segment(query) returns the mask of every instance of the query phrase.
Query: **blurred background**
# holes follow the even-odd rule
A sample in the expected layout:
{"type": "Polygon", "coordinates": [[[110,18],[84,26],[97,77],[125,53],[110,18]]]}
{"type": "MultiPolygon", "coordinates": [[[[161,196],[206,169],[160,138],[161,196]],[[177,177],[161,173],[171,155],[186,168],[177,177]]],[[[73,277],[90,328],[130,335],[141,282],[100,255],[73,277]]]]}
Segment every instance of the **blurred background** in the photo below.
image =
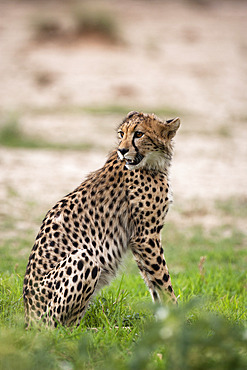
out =
{"type": "MultiPolygon", "coordinates": [[[[103,165],[107,155],[116,144],[115,128],[127,113],[132,110],[154,113],[164,119],[180,116],[182,124],[176,138],[175,153],[171,175],[175,202],[168,219],[181,228],[201,223],[205,229],[225,224],[224,233],[228,232],[227,225],[232,225],[242,232],[246,232],[247,178],[247,130],[247,39],[246,35],[247,13],[247,1],[214,0],[154,1],[142,0],[60,1],[17,0],[0,2],[1,17],[0,24],[0,204],[1,238],[9,237],[10,233],[30,230],[35,235],[41,216],[59,199],[78,185],[87,173],[103,165]]],[[[28,253],[30,246],[22,253],[28,253]]]]}

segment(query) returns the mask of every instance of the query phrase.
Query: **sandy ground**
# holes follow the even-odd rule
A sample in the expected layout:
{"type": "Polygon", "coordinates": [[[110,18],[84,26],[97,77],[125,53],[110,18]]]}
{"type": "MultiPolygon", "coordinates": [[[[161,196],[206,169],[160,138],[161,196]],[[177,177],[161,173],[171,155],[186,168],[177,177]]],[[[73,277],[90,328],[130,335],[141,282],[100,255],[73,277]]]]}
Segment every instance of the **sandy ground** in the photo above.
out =
{"type": "MultiPolygon", "coordinates": [[[[100,114],[78,113],[77,106],[125,105],[127,111],[139,109],[146,111],[154,107],[167,108],[181,116],[182,126],[176,138],[176,147],[172,171],[172,182],[176,204],[187,209],[198,207],[204,211],[186,218],[187,222],[197,222],[199,216],[210,225],[222,223],[221,219],[213,215],[211,205],[218,199],[228,199],[232,197],[247,201],[247,130],[247,40],[246,35],[247,13],[247,3],[243,1],[212,1],[203,6],[196,1],[128,1],[123,2],[117,1],[100,2],[100,7],[114,15],[118,22],[121,42],[111,43],[100,37],[73,37],[68,40],[59,38],[46,41],[35,38],[34,19],[54,14],[65,28],[71,23],[73,6],[56,1],[18,1],[14,2],[1,1],[0,44],[1,51],[0,68],[0,96],[1,122],[13,112],[17,115],[23,131],[30,135],[48,139],[52,142],[69,143],[88,142],[93,143],[92,149],[87,151],[66,151],[17,149],[0,147],[0,192],[1,212],[3,216],[10,213],[17,198],[23,204],[29,200],[38,205],[43,212],[62,196],[77,186],[86,174],[102,165],[108,153],[115,145],[115,127],[123,117],[119,114],[100,114]]],[[[179,222],[185,222],[179,215],[179,222]]]]}

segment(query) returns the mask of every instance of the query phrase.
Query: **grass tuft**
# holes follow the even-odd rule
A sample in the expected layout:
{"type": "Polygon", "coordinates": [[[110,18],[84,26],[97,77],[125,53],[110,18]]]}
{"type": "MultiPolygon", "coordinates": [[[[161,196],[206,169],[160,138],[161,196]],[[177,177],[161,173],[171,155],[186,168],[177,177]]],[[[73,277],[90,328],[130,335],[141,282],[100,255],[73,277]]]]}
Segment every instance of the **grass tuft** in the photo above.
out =
{"type": "Polygon", "coordinates": [[[85,36],[89,35],[102,37],[109,41],[114,42],[119,41],[120,37],[119,36],[119,29],[115,17],[111,13],[104,10],[94,9],[78,8],[74,13],[74,17],[75,33],[79,36],[85,36]]]}
{"type": "Polygon", "coordinates": [[[101,41],[107,41],[111,43],[115,43],[121,41],[119,29],[119,23],[114,15],[109,10],[92,7],[88,8],[84,7],[76,7],[67,14],[67,25],[63,24],[58,16],[49,14],[38,14],[31,20],[31,27],[34,35],[34,39],[40,42],[46,42],[48,41],[68,43],[79,38],[87,36],[92,36],[95,38],[100,38],[101,41]]]}

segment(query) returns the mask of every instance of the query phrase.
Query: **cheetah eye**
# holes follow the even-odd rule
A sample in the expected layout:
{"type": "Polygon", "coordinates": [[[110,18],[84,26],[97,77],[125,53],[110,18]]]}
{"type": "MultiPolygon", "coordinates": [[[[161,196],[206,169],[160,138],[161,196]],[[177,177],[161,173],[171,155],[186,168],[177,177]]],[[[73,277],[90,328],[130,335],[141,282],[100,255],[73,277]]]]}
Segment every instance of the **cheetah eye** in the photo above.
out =
{"type": "Polygon", "coordinates": [[[118,132],[119,138],[123,138],[124,134],[124,132],[122,131],[120,131],[118,132]]]}
{"type": "Polygon", "coordinates": [[[134,137],[136,138],[140,138],[145,134],[139,131],[137,131],[134,133],[134,137]]]}

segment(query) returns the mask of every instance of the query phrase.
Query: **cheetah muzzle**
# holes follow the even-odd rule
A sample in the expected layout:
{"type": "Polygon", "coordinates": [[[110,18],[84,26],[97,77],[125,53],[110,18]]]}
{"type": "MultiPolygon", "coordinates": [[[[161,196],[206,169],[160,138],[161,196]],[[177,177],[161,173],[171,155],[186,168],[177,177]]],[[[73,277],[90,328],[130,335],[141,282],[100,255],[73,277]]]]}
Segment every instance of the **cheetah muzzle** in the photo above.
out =
{"type": "Polygon", "coordinates": [[[33,246],[29,259],[24,280],[23,293],[27,328],[36,322],[55,327],[59,324],[64,325],[78,325],[82,319],[93,295],[116,275],[119,264],[127,250],[131,250],[144,280],[154,301],[166,297],[176,303],[176,301],[161,242],[161,233],[169,206],[172,201],[172,194],[169,182],[169,172],[173,151],[173,139],[181,121],[177,118],[164,122],[153,114],[130,112],[118,127],[119,144],[117,148],[112,152],[103,167],[90,175],[80,186],[61,200],[46,214],[33,246]]]}
{"type": "Polygon", "coordinates": [[[138,153],[137,153],[133,160],[129,159],[126,157],[124,157],[126,165],[127,165],[127,168],[131,166],[134,166],[132,167],[139,165],[142,160],[143,160],[144,156],[142,154],[138,153]]]}

